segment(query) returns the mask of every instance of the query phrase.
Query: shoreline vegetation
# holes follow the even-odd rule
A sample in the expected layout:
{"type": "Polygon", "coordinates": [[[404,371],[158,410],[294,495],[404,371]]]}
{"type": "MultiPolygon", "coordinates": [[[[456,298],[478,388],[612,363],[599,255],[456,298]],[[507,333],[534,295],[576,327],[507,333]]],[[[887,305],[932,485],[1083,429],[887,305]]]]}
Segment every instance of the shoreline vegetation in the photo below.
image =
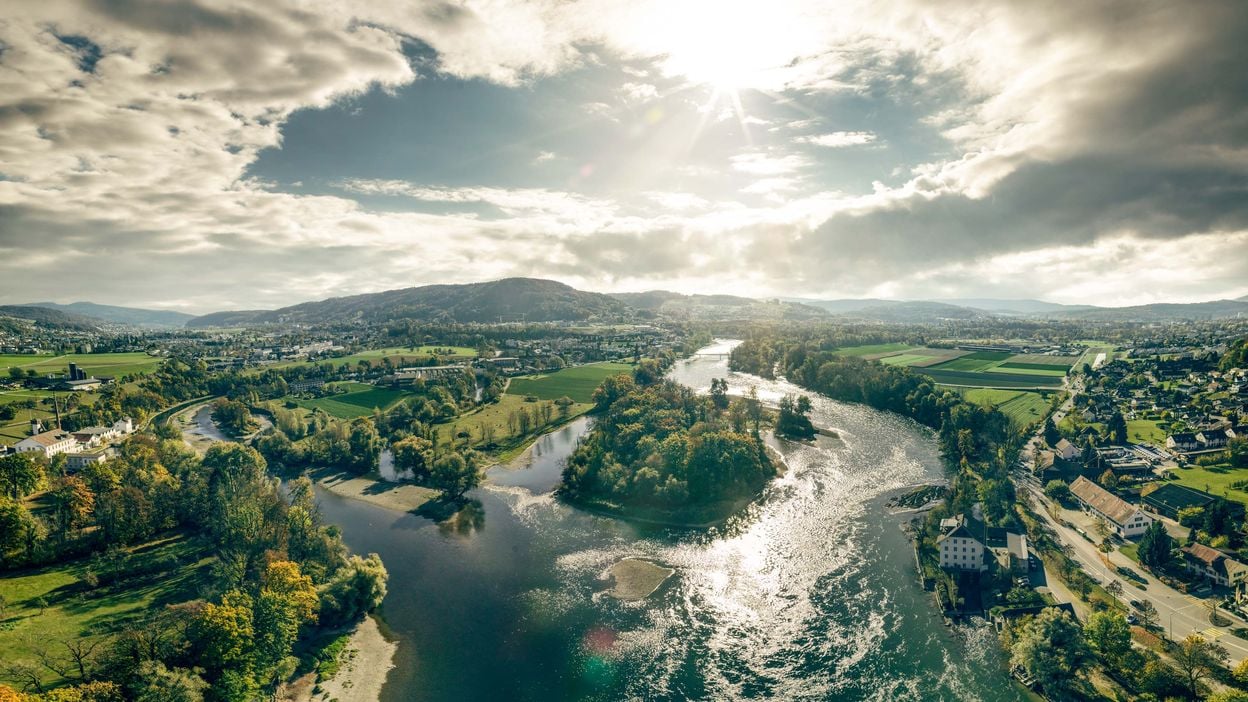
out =
{"type": "Polygon", "coordinates": [[[375,702],[379,699],[390,670],[396,667],[395,658],[399,643],[387,638],[377,614],[366,617],[347,633],[345,643],[337,652],[333,664],[334,674],[318,680],[320,674],[315,670],[291,683],[286,692],[280,699],[284,702],[375,702]]]}

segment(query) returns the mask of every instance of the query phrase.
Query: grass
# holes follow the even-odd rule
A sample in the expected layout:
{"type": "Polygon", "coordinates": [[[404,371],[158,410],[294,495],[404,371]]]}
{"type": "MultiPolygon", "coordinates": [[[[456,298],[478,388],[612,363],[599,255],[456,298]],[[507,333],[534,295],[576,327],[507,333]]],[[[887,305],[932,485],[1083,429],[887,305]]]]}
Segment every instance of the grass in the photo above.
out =
{"type": "Polygon", "coordinates": [[[889,356],[879,359],[879,362],[886,365],[910,366],[931,360],[938,357],[915,353],[902,353],[897,355],[889,356]]]}
{"type": "Polygon", "coordinates": [[[1153,420],[1128,420],[1127,425],[1127,433],[1130,440],[1136,442],[1143,442],[1164,444],[1167,437],[1167,432],[1160,427],[1160,422],[1153,420]]]}
{"type": "Polygon", "coordinates": [[[1248,480],[1248,469],[1217,466],[1210,467],[1195,466],[1188,468],[1171,468],[1168,473],[1175,478],[1174,482],[1248,505],[1248,492],[1234,488],[1232,484],[1239,481],[1248,480]]]}
{"type": "Polygon", "coordinates": [[[981,371],[995,366],[1011,357],[1011,353],[993,352],[984,352],[980,351],[968,354],[932,367],[933,369],[945,371],[981,371]]]}
{"type": "MultiPolygon", "coordinates": [[[[38,668],[36,652],[40,646],[50,646],[88,636],[96,636],[117,631],[129,621],[143,616],[164,605],[195,599],[207,577],[210,561],[193,541],[175,534],[129,550],[142,556],[141,562],[150,563],[167,557],[176,558],[179,565],[171,571],[132,576],[111,584],[101,584],[92,588],[84,580],[90,560],[81,559],[34,570],[8,574],[0,580],[0,594],[8,604],[0,624],[0,649],[5,664],[30,664],[38,668]],[[38,599],[43,598],[48,605],[41,614],[38,599]]],[[[55,674],[44,669],[43,683],[53,685],[62,682],[55,674]]],[[[21,683],[0,677],[0,682],[21,683]]]]}
{"type": "Polygon", "coordinates": [[[859,357],[903,351],[916,348],[912,345],[898,342],[892,343],[856,346],[840,348],[834,352],[838,355],[859,357]]]}
{"type": "Polygon", "coordinates": [[[566,368],[549,374],[516,377],[511,379],[508,389],[508,394],[522,395],[531,395],[544,400],[552,400],[566,396],[578,403],[588,403],[592,401],[592,393],[607,377],[623,373],[632,373],[633,365],[628,363],[604,362],[566,368]]]}
{"type": "Polygon", "coordinates": [[[413,395],[402,391],[360,383],[343,383],[336,386],[346,388],[348,392],[323,398],[307,399],[291,399],[299,406],[309,410],[318,408],[335,417],[349,419],[371,415],[374,407],[385,411],[404,398],[413,395]]]}
{"type": "Polygon", "coordinates": [[[1010,360],[999,364],[999,368],[1038,370],[1043,370],[1055,372],[1064,375],[1071,367],[1067,364],[1056,364],[1036,363],[1014,360],[1010,360]]]}
{"type": "Polygon", "coordinates": [[[969,401],[980,404],[994,406],[1007,415],[1014,424],[1020,427],[1025,427],[1041,420],[1048,412],[1050,405],[1049,398],[1039,392],[982,388],[963,389],[962,395],[969,401]]]}
{"type": "Polygon", "coordinates": [[[34,370],[40,376],[51,374],[63,374],[67,372],[69,363],[75,363],[89,375],[102,376],[117,376],[148,373],[156,369],[163,360],[142,352],[115,353],[47,355],[35,356],[10,355],[0,356],[0,373],[7,375],[8,368],[16,366],[25,370],[34,370]]]}
{"type": "Polygon", "coordinates": [[[1012,366],[1008,363],[986,368],[981,372],[999,374],[1008,374],[1041,376],[1064,377],[1067,371],[1064,369],[1053,369],[1033,364],[1016,364],[1012,366]]]}

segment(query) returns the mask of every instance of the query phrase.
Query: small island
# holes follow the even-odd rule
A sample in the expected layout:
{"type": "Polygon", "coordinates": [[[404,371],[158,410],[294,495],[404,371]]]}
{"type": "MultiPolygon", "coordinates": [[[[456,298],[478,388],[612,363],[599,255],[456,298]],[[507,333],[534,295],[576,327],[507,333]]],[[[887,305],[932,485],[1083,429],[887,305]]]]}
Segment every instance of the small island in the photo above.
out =
{"type": "Polygon", "coordinates": [[[648,561],[635,558],[626,558],[612,565],[603,575],[602,580],[609,585],[606,594],[621,601],[640,601],[655,593],[662,584],[676,572],[672,569],[648,561]]]}
{"type": "Polygon", "coordinates": [[[687,527],[709,526],[722,521],[757,498],[778,472],[759,434],[764,414],[757,397],[730,399],[717,382],[709,396],[701,396],[689,388],[665,380],[642,386],[631,377],[623,375],[607,379],[593,395],[599,416],[589,435],[569,458],[558,494],[565,500],[583,507],[632,520],[687,527]]]}
{"type": "Polygon", "coordinates": [[[818,433],[808,416],[812,408],[809,398],[804,395],[797,397],[790,395],[785,395],[781,400],[775,424],[775,434],[782,438],[806,441],[814,439],[818,433]]]}

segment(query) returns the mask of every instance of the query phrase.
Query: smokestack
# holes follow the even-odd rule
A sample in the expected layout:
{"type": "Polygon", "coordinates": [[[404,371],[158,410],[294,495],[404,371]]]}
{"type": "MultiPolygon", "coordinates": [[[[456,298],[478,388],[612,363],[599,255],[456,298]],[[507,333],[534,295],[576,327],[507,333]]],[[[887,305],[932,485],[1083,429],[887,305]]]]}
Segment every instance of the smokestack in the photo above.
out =
{"type": "Polygon", "coordinates": [[[55,394],[53,394],[52,399],[53,399],[56,424],[56,427],[59,431],[61,428],[61,418],[59,412],[59,404],[57,398],[55,394]]]}

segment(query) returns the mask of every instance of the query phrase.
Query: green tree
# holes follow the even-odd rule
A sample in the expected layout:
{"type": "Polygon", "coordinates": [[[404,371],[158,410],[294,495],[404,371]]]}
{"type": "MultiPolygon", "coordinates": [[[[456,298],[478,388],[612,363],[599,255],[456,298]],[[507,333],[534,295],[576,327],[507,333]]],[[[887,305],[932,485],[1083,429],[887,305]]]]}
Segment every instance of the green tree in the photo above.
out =
{"type": "Polygon", "coordinates": [[[1051,446],[1056,444],[1061,439],[1061,435],[1052,420],[1051,416],[1046,418],[1043,427],[1043,434],[1045,442],[1051,446]]]}
{"type": "Polygon", "coordinates": [[[394,443],[392,449],[396,468],[403,471],[410,470],[419,480],[428,477],[433,460],[434,450],[433,443],[419,436],[411,436],[394,443]]]}
{"type": "Polygon", "coordinates": [[[8,554],[24,547],[36,536],[38,527],[37,523],[25,506],[18,502],[7,498],[0,498],[0,563],[4,563],[8,554]]]}
{"type": "Polygon", "coordinates": [[[1045,495],[1050,499],[1057,502],[1066,502],[1071,498],[1071,494],[1068,484],[1058,478],[1050,481],[1045,485],[1044,491],[1045,495]]]}
{"type": "Polygon", "coordinates": [[[1082,631],[1077,623],[1063,610],[1047,608],[1020,626],[1011,649],[1011,662],[1022,667],[1038,681],[1050,697],[1061,698],[1068,692],[1088,654],[1082,631]]]}
{"type": "Polygon", "coordinates": [[[0,494],[15,500],[21,500],[36,489],[42,482],[44,475],[42,466],[28,453],[14,453],[0,456],[0,494]]]}
{"type": "Polygon", "coordinates": [[[431,486],[443,493],[445,497],[457,499],[463,496],[467,491],[480,485],[482,477],[478,469],[457,452],[450,452],[440,457],[434,462],[430,471],[429,480],[431,486]]]}
{"type": "Polygon", "coordinates": [[[59,479],[47,495],[53,523],[59,536],[63,539],[69,532],[85,527],[89,522],[95,505],[95,495],[81,478],[72,476],[59,479]]]}
{"type": "Polygon", "coordinates": [[[388,573],[379,556],[374,553],[365,557],[351,556],[343,567],[336,572],[321,594],[320,619],[323,624],[330,626],[338,626],[356,621],[380,605],[386,594],[387,589],[388,573]]]}
{"type": "Polygon", "coordinates": [[[1107,430],[1113,443],[1122,445],[1127,443],[1127,424],[1125,419],[1120,411],[1115,411],[1111,416],[1107,424],[1107,430]]]}
{"type": "Polygon", "coordinates": [[[620,374],[605,379],[593,393],[592,398],[596,411],[603,411],[617,399],[635,390],[638,385],[631,376],[620,374]]]}
{"type": "Polygon", "coordinates": [[[1084,626],[1084,636],[1091,650],[1107,663],[1116,666],[1132,648],[1130,628],[1124,616],[1116,611],[1108,610],[1091,614],[1084,626]]]}
{"type": "Polygon", "coordinates": [[[1140,600],[1137,610],[1141,626],[1146,629],[1151,629],[1156,626],[1159,620],[1159,613],[1155,605],[1149,600],[1140,600]]]}
{"type": "Polygon", "coordinates": [[[277,682],[275,674],[283,660],[290,656],[301,627],[315,621],[319,603],[318,595],[310,577],[301,573],[298,564],[290,561],[274,561],[267,566],[262,586],[256,598],[254,607],[255,665],[261,679],[270,683],[277,682]]]}
{"type": "Polygon", "coordinates": [[[168,668],[160,661],[148,660],[139,665],[135,683],[130,691],[134,702],[202,702],[209,687],[203,678],[199,669],[175,668],[168,668]]]}
{"type": "Polygon", "coordinates": [[[1138,554],[1141,563],[1152,568],[1161,568],[1170,562],[1173,548],[1173,541],[1161,521],[1153,521],[1149,525],[1139,541],[1138,554]]]}

